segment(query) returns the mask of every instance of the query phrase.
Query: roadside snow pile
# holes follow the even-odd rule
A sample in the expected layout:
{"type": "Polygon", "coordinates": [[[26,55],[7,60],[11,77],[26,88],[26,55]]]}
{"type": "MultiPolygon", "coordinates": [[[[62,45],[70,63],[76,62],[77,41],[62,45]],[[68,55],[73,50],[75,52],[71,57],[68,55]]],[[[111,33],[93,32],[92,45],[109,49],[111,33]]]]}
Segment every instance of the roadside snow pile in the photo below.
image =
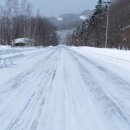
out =
{"type": "Polygon", "coordinates": [[[13,65],[13,61],[9,59],[0,59],[0,67],[7,67],[13,65]]]}
{"type": "Polygon", "coordinates": [[[88,53],[86,52],[91,52],[91,54],[95,55],[99,54],[97,55],[101,55],[105,57],[108,56],[112,58],[116,58],[122,60],[120,59],[130,61],[130,51],[126,50],[112,49],[99,48],[87,47],[79,47],[80,51],[81,49],[82,51],[88,53]]]}
{"type": "MultiPolygon", "coordinates": [[[[41,51],[43,48],[43,46],[35,47],[15,47],[0,45],[0,68],[7,67],[18,64],[20,59],[26,57],[26,55],[31,55],[32,53],[41,51]]],[[[51,46],[47,47],[44,48],[49,49],[51,46]]]]}
{"type": "Polygon", "coordinates": [[[25,54],[33,52],[35,50],[37,49],[33,47],[29,47],[23,48],[24,47],[20,48],[22,47],[17,47],[13,48],[9,46],[0,46],[0,68],[7,67],[14,65],[14,61],[15,59],[23,57],[24,55],[25,54]]]}
{"type": "Polygon", "coordinates": [[[87,47],[72,47],[72,49],[80,54],[85,57],[86,57],[86,59],[93,61],[96,65],[97,63],[97,67],[101,67],[100,66],[104,67],[107,71],[111,71],[111,72],[115,73],[123,79],[128,79],[126,80],[130,81],[130,76],[129,78],[130,70],[130,51],[126,50],[110,49],[101,48],[87,47]]]}
{"type": "MultiPolygon", "coordinates": [[[[6,67],[12,65],[13,65],[13,61],[8,58],[7,58],[10,54],[15,53],[17,52],[15,50],[11,50],[13,49],[9,46],[0,46],[0,68],[6,67]]],[[[17,51],[18,53],[18,50],[17,51]]]]}

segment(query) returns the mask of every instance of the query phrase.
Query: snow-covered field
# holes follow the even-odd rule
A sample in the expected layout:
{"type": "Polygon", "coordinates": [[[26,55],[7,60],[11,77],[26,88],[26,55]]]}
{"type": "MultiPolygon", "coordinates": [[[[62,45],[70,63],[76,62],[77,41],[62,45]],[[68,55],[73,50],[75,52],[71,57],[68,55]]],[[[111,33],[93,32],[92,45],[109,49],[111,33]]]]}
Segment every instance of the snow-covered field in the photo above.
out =
{"type": "Polygon", "coordinates": [[[0,45],[0,130],[130,130],[130,51],[123,51],[111,49],[101,49],[86,47],[69,47],[63,46],[40,48],[19,48],[1,47],[0,45]]]}

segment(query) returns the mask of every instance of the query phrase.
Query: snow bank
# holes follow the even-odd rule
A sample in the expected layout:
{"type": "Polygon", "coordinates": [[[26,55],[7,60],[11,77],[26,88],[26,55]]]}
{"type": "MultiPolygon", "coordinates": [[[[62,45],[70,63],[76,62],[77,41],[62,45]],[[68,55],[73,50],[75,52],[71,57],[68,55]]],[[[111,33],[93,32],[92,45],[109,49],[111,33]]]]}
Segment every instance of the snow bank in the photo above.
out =
{"type": "Polygon", "coordinates": [[[107,69],[107,70],[112,72],[115,73],[122,78],[127,80],[130,81],[130,76],[129,78],[130,70],[130,51],[114,49],[97,48],[91,47],[72,47],[73,50],[79,53],[83,56],[92,61],[97,62],[95,63],[99,66],[101,66],[107,69]]]}

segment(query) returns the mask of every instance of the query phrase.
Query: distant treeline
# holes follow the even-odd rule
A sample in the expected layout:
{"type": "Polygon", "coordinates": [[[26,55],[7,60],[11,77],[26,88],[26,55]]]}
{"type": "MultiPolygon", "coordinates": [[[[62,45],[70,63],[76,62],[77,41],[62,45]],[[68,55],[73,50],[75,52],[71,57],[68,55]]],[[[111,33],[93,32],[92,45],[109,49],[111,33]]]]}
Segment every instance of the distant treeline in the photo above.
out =
{"type": "Polygon", "coordinates": [[[90,46],[101,47],[105,47],[106,29],[107,18],[108,8],[109,10],[109,15],[108,38],[108,42],[107,47],[112,48],[119,48],[130,49],[130,0],[112,0],[110,4],[109,5],[110,9],[102,0],[99,0],[93,13],[90,17],[90,18],[85,21],[82,25],[77,27],[78,28],[74,31],[73,36],[68,39],[72,41],[68,43],[72,44],[70,45],[82,46],[86,45],[90,46]]]}
{"type": "Polygon", "coordinates": [[[40,16],[39,10],[36,15],[35,17],[32,13],[32,5],[25,0],[22,1],[21,3],[17,0],[7,0],[5,6],[0,6],[0,44],[7,45],[7,44],[10,45],[12,40],[19,38],[30,38],[36,40],[36,45],[43,46],[52,45],[56,45],[58,44],[57,37],[55,31],[56,30],[54,26],[45,18],[40,16]]]}

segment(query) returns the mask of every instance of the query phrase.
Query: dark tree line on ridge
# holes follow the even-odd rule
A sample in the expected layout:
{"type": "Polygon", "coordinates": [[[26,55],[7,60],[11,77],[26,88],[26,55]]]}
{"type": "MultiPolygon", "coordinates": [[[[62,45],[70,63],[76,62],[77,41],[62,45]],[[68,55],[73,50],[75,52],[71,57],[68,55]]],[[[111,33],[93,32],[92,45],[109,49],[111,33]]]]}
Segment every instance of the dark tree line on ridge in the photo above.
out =
{"type": "Polygon", "coordinates": [[[10,45],[12,40],[19,38],[28,38],[33,39],[36,41],[38,41],[34,44],[38,46],[57,45],[58,43],[57,37],[55,31],[56,30],[52,23],[50,22],[45,18],[40,16],[39,10],[36,15],[37,16],[32,15],[32,5],[25,0],[22,0],[21,4],[18,0],[7,0],[5,6],[0,6],[0,44],[6,45],[10,45]]]}
{"type": "MultiPolygon", "coordinates": [[[[89,19],[88,19],[82,23],[82,25],[77,27],[74,32],[71,38],[69,38],[69,45],[82,46],[86,45],[88,46],[101,47],[105,47],[106,30],[107,16],[108,10],[108,6],[101,0],[99,0],[97,5],[96,5],[95,9],[89,19]]],[[[109,15],[108,34],[108,43],[107,47],[111,48],[130,49],[130,0],[112,0],[110,6],[109,11],[109,15]]]]}

